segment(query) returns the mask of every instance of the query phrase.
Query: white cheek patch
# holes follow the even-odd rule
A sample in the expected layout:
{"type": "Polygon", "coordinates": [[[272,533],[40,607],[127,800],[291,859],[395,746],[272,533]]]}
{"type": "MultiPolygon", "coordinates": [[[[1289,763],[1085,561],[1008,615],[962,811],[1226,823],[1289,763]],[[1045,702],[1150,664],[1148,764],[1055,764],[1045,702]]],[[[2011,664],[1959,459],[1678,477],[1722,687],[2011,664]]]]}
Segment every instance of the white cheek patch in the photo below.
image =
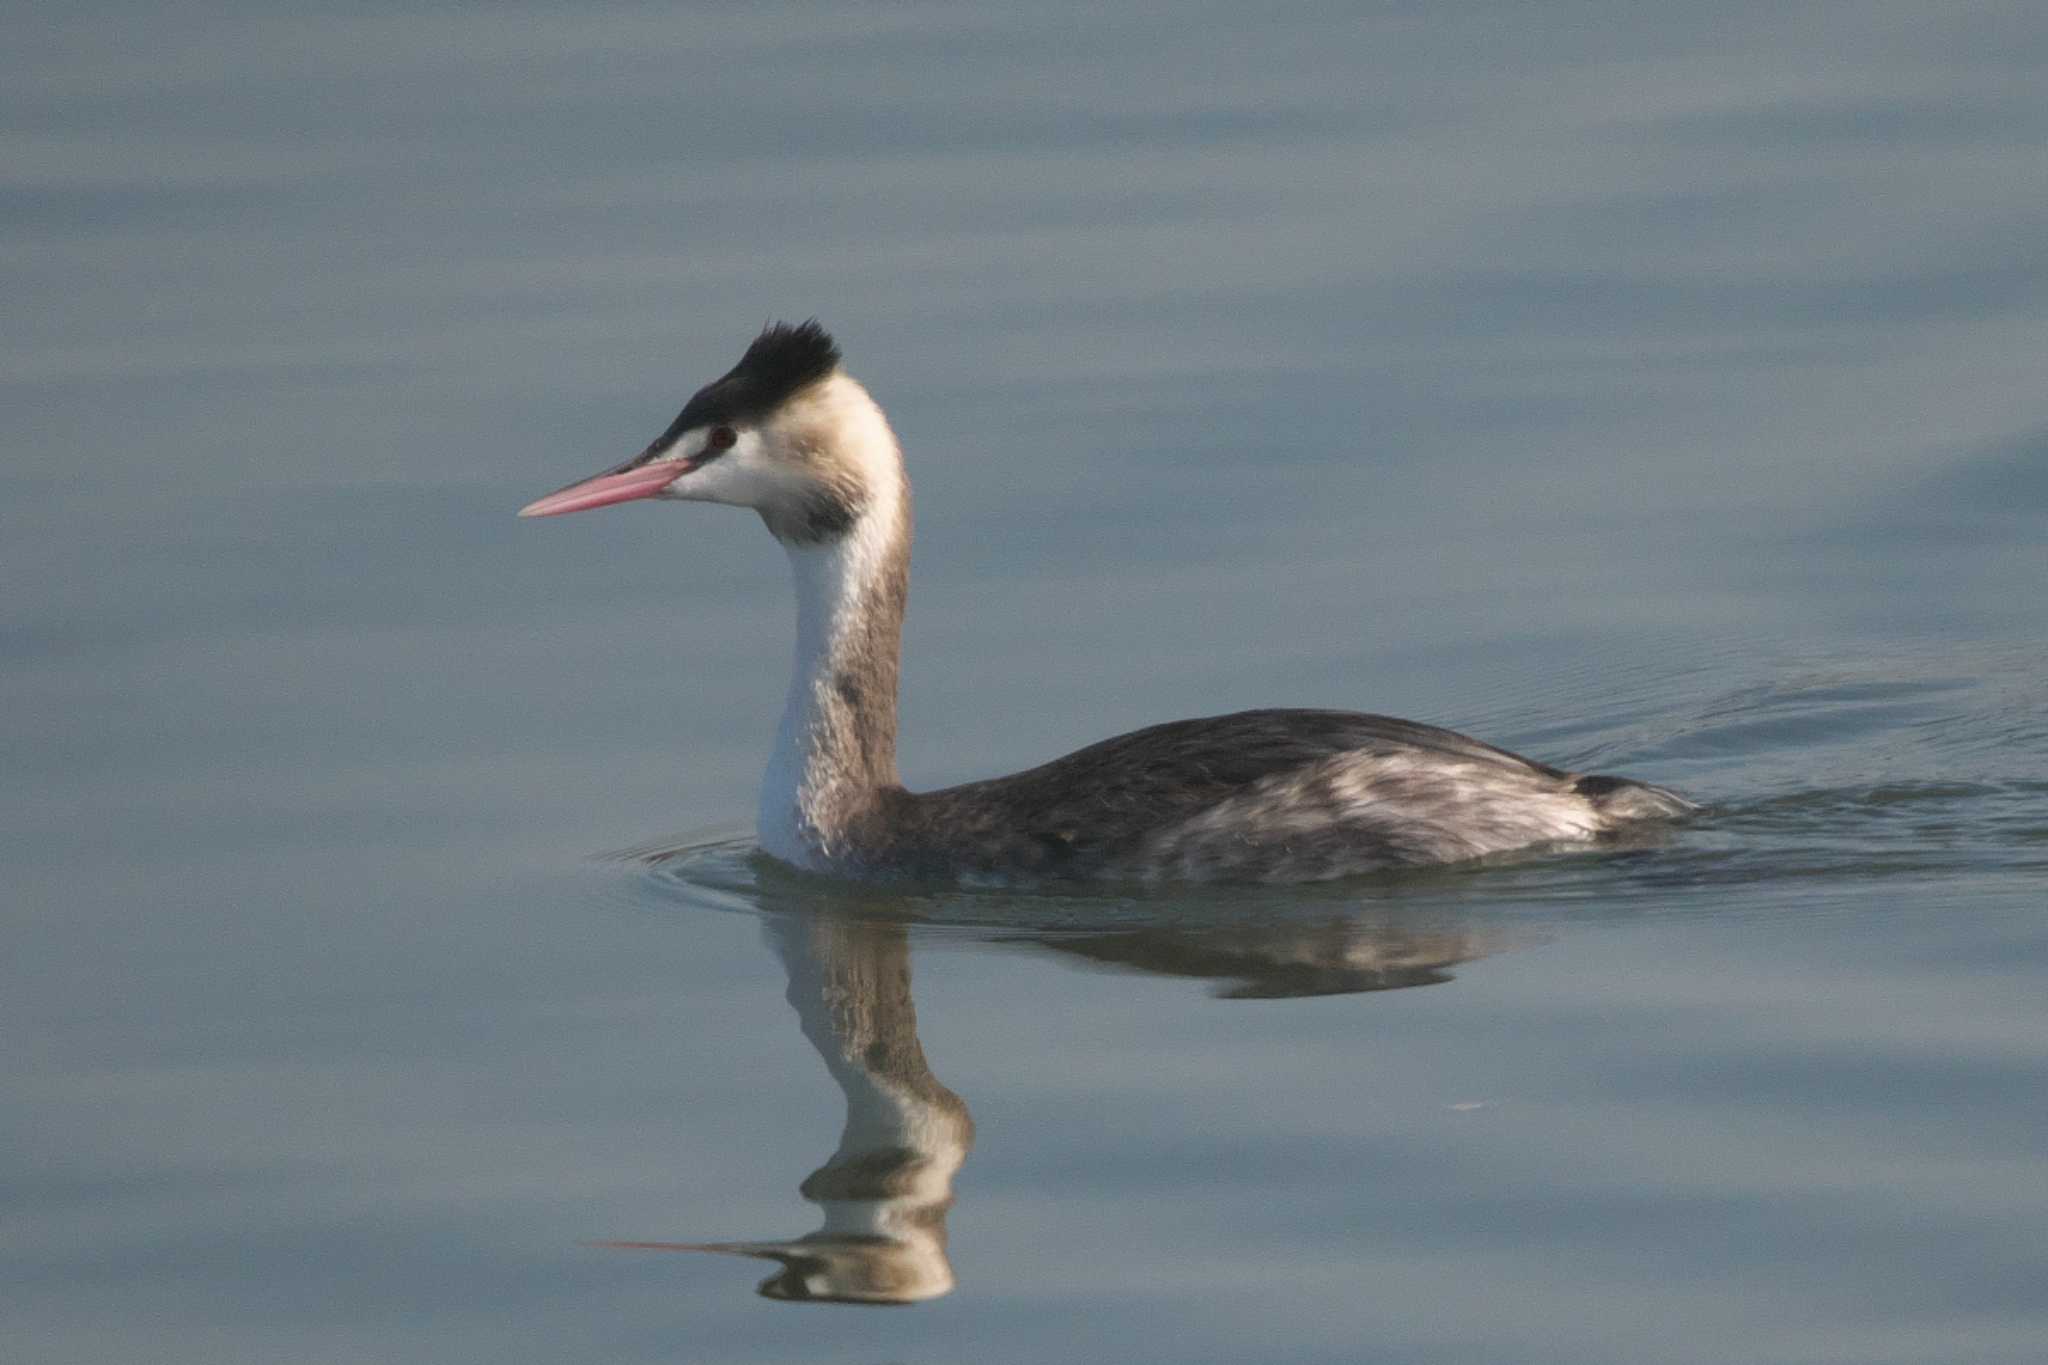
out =
{"type": "MultiPolygon", "coordinates": [[[[767,457],[758,433],[744,430],[731,448],[667,486],[666,497],[756,508],[771,504],[788,495],[792,475],[776,467],[767,457]]],[[[687,443],[702,451],[707,437],[693,432],[687,443]]]]}

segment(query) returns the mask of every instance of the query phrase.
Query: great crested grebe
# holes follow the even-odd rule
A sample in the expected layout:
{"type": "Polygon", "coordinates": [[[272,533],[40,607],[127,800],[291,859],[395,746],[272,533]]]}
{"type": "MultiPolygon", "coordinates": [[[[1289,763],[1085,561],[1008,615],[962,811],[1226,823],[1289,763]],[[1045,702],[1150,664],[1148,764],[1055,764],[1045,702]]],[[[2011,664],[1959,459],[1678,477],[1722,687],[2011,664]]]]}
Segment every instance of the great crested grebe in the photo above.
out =
{"type": "Polygon", "coordinates": [[[841,351],[817,322],[767,326],[729,373],[698,390],[662,435],[626,463],[529,504],[520,516],[550,516],[644,498],[714,502],[753,508],[791,557],[798,603],[794,675],[761,790],[758,837],[764,851],[802,869],[856,878],[994,882],[1191,880],[1286,883],[1464,860],[1538,845],[1592,841],[1643,820],[1677,817],[1696,808],[1676,793],[1625,778],[1568,773],[1442,728],[1372,714],[1277,708],[1171,722],[1108,739],[1026,772],[926,793],[904,788],[895,758],[900,647],[912,534],[910,490],[897,441],[879,405],[840,367],[841,351]]]}

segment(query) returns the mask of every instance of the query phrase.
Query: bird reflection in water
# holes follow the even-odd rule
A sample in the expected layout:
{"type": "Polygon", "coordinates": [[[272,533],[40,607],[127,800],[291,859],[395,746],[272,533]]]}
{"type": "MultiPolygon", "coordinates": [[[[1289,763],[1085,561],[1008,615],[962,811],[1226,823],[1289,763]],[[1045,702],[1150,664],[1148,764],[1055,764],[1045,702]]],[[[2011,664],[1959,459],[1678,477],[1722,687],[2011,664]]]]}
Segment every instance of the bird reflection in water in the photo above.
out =
{"type": "Polygon", "coordinates": [[[767,920],[768,934],[788,970],[788,998],[799,1014],[801,1027],[846,1097],[846,1119],[838,1148],[826,1163],[804,1179],[798,1191],[824,1211],[823,1227],[792,1241],[696,1243],[606,1242],[611,1247],[712,1252],[776,1261],[782,1268],[758,1285],[761,1295],[783,1301],[902,1305],[940,1296],[952,1290],[955,1278],[947,1254],[946,1216],[953,1203],[952,1181],[973,1143],[974,1126],[965,1104],[933,1076],[920,1045],[911,988],[907,929],[900,923],[815,913],[774,915],[767,920]]]}
{"type": "Polygon", "coordinates": [[[1361,993],[1444,983],[1452,979],[1448,968],[1495,951],[1502,945],[1469,925],[1425,926],[1407,923],[1391,911],[1383,917],[1343,916],[1288,926],[1146,928],[1028,940],[1038,946],[1112,968],[1217,982],[1214,993],[1224,999],[1286,999],[1361,993]]]}
{"type": "MultiPolygon", "coordinates": [[[[965,1103],[932,1074],[918,1037],[911,981],[908,924],[885,898],[870,894],[842,908],[814,901],[799,908],[763,905],[767,937],[787,968],[789,1000],[847,1103],[838,1150],[799,1185],[801,1195],[823,1211],[820,1229],[789,1241],[680,1242],[608,1241],[598,1245],[621,1249],[709,1252],[775,1261],[781,1268],[758,1285],[760,1294],[779,1301],[904,1305],[943,1296],[956,1284],[947,1249],[947,1216],[954,1201],[952,1182],[973,1144],[974,1126],[965,1103]]],[[[1290,923],[1147,925],[992,934],[998,942],[1054,952],[1110,968],[1218,982],[1216,994],[1230,999],[1275,999],[1379,991],[1448,981],[1449,968],[1505,946],[1497,935],[1463,922],[1356,907],[1290,923]]]]}

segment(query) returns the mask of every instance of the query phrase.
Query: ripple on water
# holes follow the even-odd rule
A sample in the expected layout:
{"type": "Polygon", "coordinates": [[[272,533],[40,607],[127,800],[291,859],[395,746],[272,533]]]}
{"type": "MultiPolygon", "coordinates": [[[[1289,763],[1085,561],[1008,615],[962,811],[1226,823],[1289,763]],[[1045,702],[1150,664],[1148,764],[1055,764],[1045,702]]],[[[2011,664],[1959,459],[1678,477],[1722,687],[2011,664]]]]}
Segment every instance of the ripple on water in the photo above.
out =
{"type": "Polygon", "coordinates": [[[1053,952],[1074,964],[1210,981],[1220,996],[1245,999],[1341,994],[1431,984],[1451,979],[1449,968],[1542,936],[1478,905],[1500,903],[1494,894],[1469,902],[1473,869],[1449,869],[1297,888],[1237,887],[1123,888],[1095,892],[854,886],[784,868],[761,853],[751,839],[725,836],[661,842],[623,855],[640,865],[638,892],[652,904],[744,912],[769,917],[824,915],[900,924],[928,946],[995,946],[1053,952]]]}

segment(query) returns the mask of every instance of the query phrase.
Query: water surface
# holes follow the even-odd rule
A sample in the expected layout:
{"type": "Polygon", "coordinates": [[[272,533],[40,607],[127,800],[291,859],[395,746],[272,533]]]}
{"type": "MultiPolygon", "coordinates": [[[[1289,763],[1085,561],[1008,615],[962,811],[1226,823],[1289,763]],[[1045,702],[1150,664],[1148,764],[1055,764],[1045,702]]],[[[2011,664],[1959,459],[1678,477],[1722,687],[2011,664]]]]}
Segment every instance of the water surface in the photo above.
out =
{"type": "Polygon", "coordinates": [[[2043,1356],[2048,1072],[2048,410],[2039,365],[2048,308],[2048,24],[2024,4],[1545,5],[884,8],[92,6],[22,17],[0,57],[0,246],[10,301],[0,338],[1,822],[7,842],[2,1356],[11,1361],[1040,1360],[2035,1362],[2043,1356]],[[520,524],[523,501],[636,450],[773,315],[830,324],[904,437],[920,499],[902,766],[922,786],[1010,771],[1142,723],[1259,705],[1352,706],[1453,725],[1552,762],[1664,781],[1708,804],[1699,821],[1640,845],[1305,889],[1051,896],[850,892],[781,873],[751,853],[746,826],[790,648],[785,570],[751,517],[663,506],[520,524]],[[718,1244],[771,1259],[602,1244],[718,1244]]]}

